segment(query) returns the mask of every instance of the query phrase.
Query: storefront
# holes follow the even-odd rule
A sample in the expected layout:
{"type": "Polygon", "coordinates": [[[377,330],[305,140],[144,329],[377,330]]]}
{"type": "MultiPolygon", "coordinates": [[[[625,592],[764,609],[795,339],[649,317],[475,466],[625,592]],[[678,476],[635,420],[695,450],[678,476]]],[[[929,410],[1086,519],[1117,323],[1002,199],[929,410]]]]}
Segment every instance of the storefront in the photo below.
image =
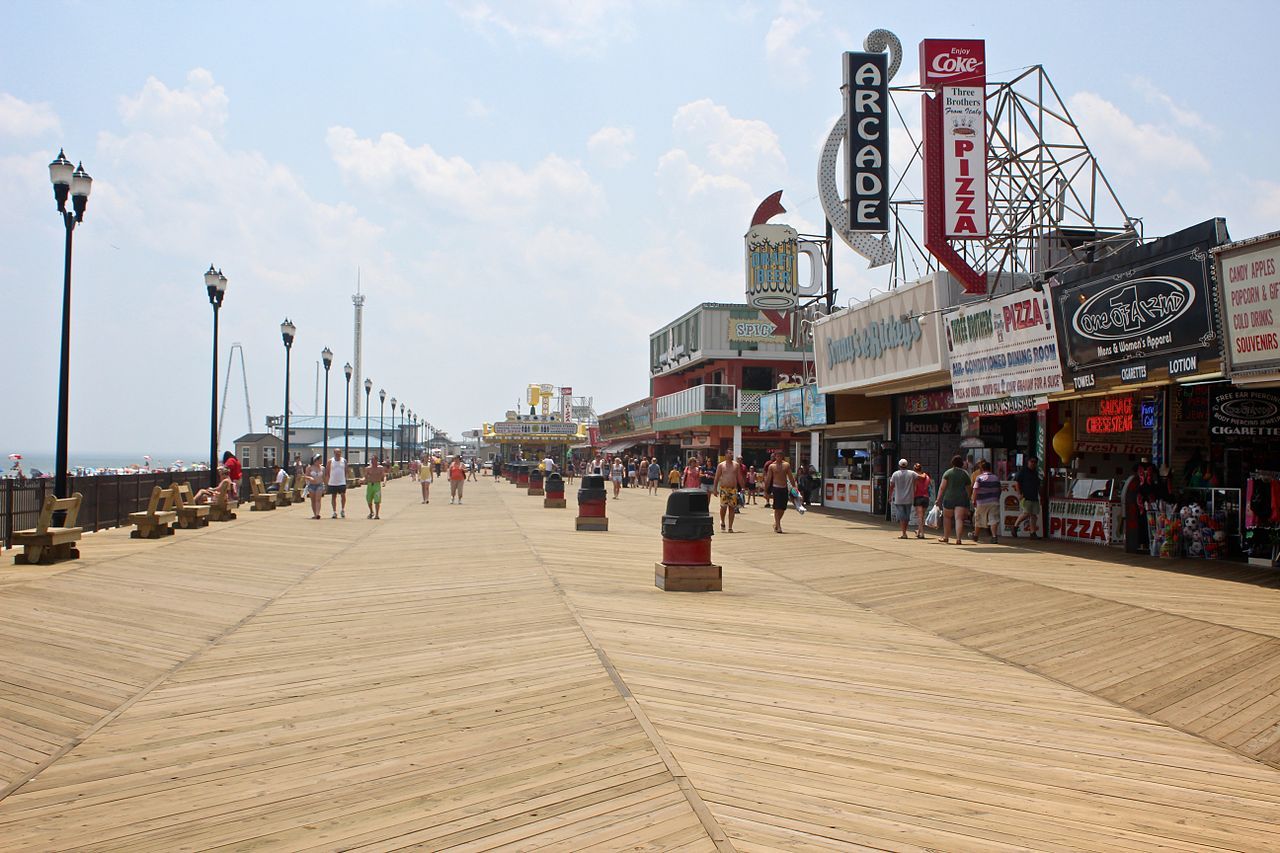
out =
{"type": "Polygon", "coordinates": [[[1052,397],[1048,420],[1050,443],[1048,531],[1057,538],[1081,540],[1179,556],[1189,550],[1168,540],[1186,515],[1189,541],[1200,542],[1206,526],[1215,529],[1231,525],[1229,499],[1197,491],[1182,473],[1196,453],[1210,449],[1206,440],[1208,400],[1205,384],[1221,380],[1221,336],[1211,251],[1226,239],[1225,221],[1215,219],[1068,271],[1050,281],[1050,295],[1066,368],[1066,390],[1052,397]]]}
{"type": "Polygon", "coordinates": [[[817,393],[829,394],[830,423],[822,429],[821,467],[823,503],[831,507],[883,514],[887,512],[887,476],[906,446],[937,459],[954,425],[930,418],[941,411],[898,412],[911,417],[895,417],[894,404],[923,391],[941,400],[950,381],[943,327],[937,308],[950,303],[955,286],[948,273],[936,273],[910,285],[819,321],[815,326],[815,357],[817,368],[817,393]],[[908,445],[908,429],[914,430],[908,445]]]}

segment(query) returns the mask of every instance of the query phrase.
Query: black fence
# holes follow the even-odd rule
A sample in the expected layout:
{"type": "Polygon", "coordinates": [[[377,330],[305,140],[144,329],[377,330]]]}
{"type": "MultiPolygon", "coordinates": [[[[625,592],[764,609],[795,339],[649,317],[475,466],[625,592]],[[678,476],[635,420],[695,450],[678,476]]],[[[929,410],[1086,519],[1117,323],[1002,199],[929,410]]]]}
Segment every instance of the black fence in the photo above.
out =
{"type": "MultiPolygon", "coordinates": [[[[174,483],[188,482],[193,492],[210,485],[211,475],[205,471],[161,472],[132,475],[101,475],[69,478],[70,493],[80,492],[83,497],[77,525],[89,531],[127,525],[129,513],[146,510],[154,486],[167,487],[174,483]]],[[[11,548],[14,531],[35,527],[47,495],[52,494],[54,480],[50,479],[16,480],[0,479],[0,536],[4,548],[11,548]]],[[[257,475],[269,482],[271,473],[270,469],[244,469],[240,490],[242,498],[249,492],[249,477],[257,475]]]]}

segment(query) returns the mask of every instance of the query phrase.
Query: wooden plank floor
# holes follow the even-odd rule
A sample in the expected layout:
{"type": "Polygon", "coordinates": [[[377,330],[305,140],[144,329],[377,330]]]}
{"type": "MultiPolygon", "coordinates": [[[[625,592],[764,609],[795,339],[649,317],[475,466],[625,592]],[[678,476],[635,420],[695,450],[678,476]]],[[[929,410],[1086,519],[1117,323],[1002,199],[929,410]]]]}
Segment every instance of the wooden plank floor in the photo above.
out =
{"type": "MultiPolygon", "coordinates": [[[[1280,768],[1280,637],[1239,627],[1238,613],[1246,611],[1248,626],[1275,625],[1280,617],[1280,591],[1267,583],[1254,585],[1199,575],[1200,566],[1179,564],[1197,573],[1182,575],[1166,570],[1160,562],[1112,565],[1106,578],[1101,559],[1076,557],[1070,562],[1089,566],[1081,577],[1068,577],[1075,569],[1051,551],[1030,551],[987,544],[959,547],[899,538],[880,526],[867,524],[855,529],[840,517],[812,515],[800,522],[793,515],[791,527],[811,532],[802,543],[775,535],[743,558],[772,566],[782,576],[874,610],[1117,703],[1280,768]],[[1159,583],[1194,587],[1203,598],[1196,608],[1206,619],[1187,617],[1180,597],[1159,592],[1159,583]],[[795,554],[797,548],[808,549],[801,560],[772,560],[770,555],[795,554]],[[840,553],[856,547],[866,558],[851,562],[840,553]]],[[[747,512],[747,530],[764,528],[765,512],[747,512]]],[[[1231,573],[1235,566],[1211,566],[1206,572],[1231,573]]],[[[741,541],[725,536],[731,547],[741,541]]]]}
{"type": "MultiPolygon", "coordinates": [[[[1153,713],[1192,715],[1213,700],[1219,730],[1264,706],[1269,635],[1124,600],[1158,593],[1149,581],[1098,594],[938,559],[926,562],[838,519],[807,517],[784,538],[766,532],[761,509],[744,517],[744,534],[714,540],[727,592],[665,595],[652,586],[662,500],[632,491],[611,505],[609,533],[573,532],[573,509],[549,510],[508,484],[470,483],[466,505],[418,504],[413,483],[388,484],[386,520],[311,521],[299,506],[156,542],[136,542],[112,531],[88,537],[78,566],[0,576],[0,850],[330,849],[761,850],[829,849],[1269,850],[1280,818],[1280,771],[1221,737],[1153,713]],[[1064,639],[948,610],[944,587],[974,616],[993,594],[1028,624],[1054,623],[1067,638],[1107,627],[1140,659],[1168,618],[1178,620],[1182,667],[1128,673],[1108,654],[1052,654],[1064,639]],[[891,589],[894,571],[921,571],[936,599],[912,609],[910,582],[891,589]],[[1064,594],[1090,601],[1075,632],[1057,610],[1064,594]],[[1015,654],[1067,668],[1080,685],[1012,658],[1015,654]],[[945,613],[934,627],[908,618],[932,607],[945,613]],[[1235,674],[1209,684],[1208,661],[1235,674]]],[[[1265,605],[1250,605],[1251,621],[1272,619],[1265,605]]]]}

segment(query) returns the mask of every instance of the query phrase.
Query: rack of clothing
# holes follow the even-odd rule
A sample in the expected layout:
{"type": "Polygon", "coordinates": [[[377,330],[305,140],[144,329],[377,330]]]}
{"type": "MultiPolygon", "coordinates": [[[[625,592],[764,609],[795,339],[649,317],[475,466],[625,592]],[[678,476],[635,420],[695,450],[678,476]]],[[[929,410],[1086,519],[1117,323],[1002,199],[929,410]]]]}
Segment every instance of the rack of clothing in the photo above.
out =
{"type": "Polygon", "coordinates": [[[1265,564],[1275,567],[1280,556],[1280,471],[1253,470],[1246,481],[1245,498],[1245,535],[1244,550],[1252,563],[1265,564]]]}

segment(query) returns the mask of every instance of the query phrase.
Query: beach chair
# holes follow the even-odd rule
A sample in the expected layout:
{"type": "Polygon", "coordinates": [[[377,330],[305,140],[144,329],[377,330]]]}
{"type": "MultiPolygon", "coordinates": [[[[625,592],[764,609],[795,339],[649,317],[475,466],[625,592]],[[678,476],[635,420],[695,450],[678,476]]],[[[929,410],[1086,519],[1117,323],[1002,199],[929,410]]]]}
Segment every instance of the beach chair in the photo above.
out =
{"type": "Polygon", "coordinates": [[[171,489],[154,486],[146,511],[129,513],[129,521],[136,527],[130,534],[132,538],[156,539],[174,533],[173,525],[177,519],[177,514],[172,507],[173,493],[171,489]]]}
{"type": "Polygon", "coordinates": [[[183,529],[192,529],[208,526],[211,509],[210,505],[193,503],[193,494],[188,483],[183,482],[174,484],[172,488],[174,492],[173,499],[174,510],[177,514],[178,526],[183,529]]]}
{"type": "Polygon", "coordinates": [[[250,480],[252,506],[250,511],[265,511],[274,510],[277,506],[275,494],[266,491],[260,476],[252,476],[250,480]]]}
{"type": "Polygon", "coordinates": [[[228,522],[236,519],[235,509],[238,505],[237,501],[231,497],[230,480],[220,484],[213,498],[209,504],[210,511],[207,519],[212,522],[228,522]]]}
{"type": "Polygon", "coordinates": [[[47,496],[35,528],[21,530],[13,532],[13,544],[23,546],[23,552],[14,556],[14,564],[49,564],[63,560],[78,559],[80,554],[75,544],[81,539],[83,528],[75,526],[82,499],[81,493],[74,493],[71,498],[59,499],[51,494],[47,496]],[[64,510],[66,514],[62,526],[56,527],[51,526],[53,513],[64,510]]]}

